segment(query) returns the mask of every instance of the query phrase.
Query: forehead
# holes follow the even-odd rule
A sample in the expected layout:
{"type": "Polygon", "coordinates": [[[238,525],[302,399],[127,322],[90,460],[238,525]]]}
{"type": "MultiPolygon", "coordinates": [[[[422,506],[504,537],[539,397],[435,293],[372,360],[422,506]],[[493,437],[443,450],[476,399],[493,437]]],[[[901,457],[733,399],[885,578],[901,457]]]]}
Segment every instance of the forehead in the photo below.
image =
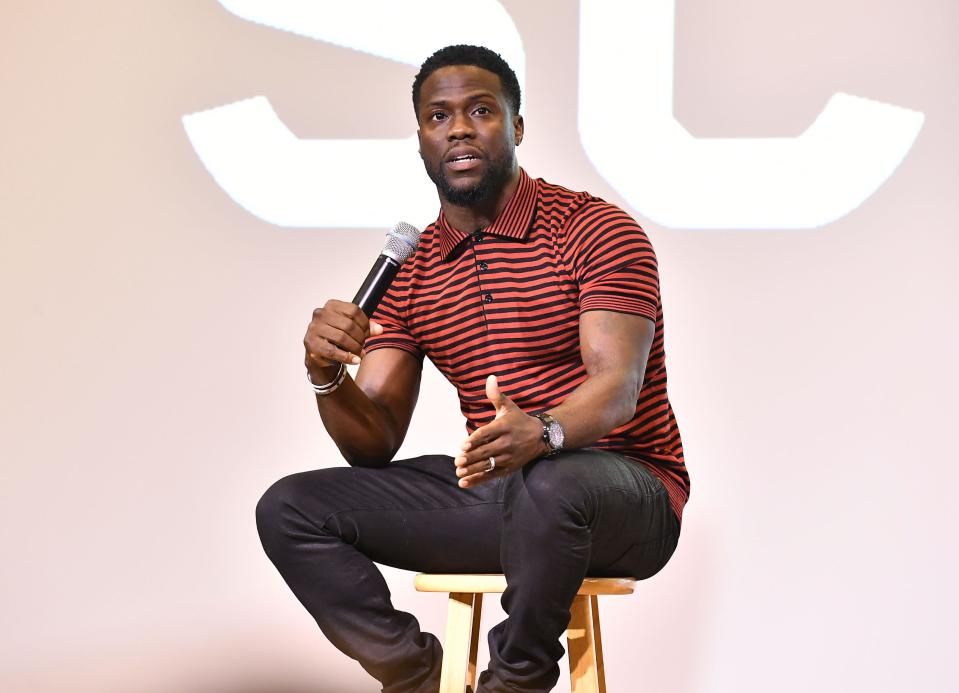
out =
{"type": "Polygon", "coordinates": [[[503,99],[501,80],[496,74],[480,67],[469,65],[454,65],[437,69],[423,82],[419,101],[423,104],[439,101],[450,101],[471,96],[480,93],[489,93],[500,99],[503,99]]]}

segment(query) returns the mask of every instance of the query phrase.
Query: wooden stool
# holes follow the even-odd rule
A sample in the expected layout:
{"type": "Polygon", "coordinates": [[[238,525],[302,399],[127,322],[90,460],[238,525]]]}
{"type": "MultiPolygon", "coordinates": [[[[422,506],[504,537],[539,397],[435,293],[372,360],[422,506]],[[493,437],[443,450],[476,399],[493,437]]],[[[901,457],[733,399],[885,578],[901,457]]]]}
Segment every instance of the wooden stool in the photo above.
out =
{"type": "MultiPolygon", "coordinates": [[[[477,652],[483,593],[502,593],[506,587],[505,575],[499,574],[418,574],[415,579],[415,590],[425,592],[449,592],[449,600],[440,688],[439,693],[463,693],[467,686],[474,691],[476,683],[477,652]]],[[[587,578],[579,589],[570,610],[571,619],[566,634],[567,638],[572,693],[606,693],[597,595],[611,595],[632,594],[636,580],[629,578],[587,578]]]]}

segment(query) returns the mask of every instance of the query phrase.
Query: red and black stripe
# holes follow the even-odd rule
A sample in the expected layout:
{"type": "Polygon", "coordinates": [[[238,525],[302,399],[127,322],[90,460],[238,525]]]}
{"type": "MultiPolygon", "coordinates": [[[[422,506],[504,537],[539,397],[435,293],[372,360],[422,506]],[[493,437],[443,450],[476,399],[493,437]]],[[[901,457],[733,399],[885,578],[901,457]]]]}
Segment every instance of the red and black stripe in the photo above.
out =
{"type": "Polygon", "coordinates": [[[657,261],[652,245],[642,228],[623,210],[585,192],[574,192],[522,173],[517,192],[491,226],[473,233],[452,228],[443,215],[423,232],[416,252],[403,266],[373,317],[384,326],[384,334],[369,339],[365,349],[400,348],[420,358],[427,356],[456,388],[469,431],[490,422],[494,415],[485,394],[485,378],[495,373],[502,390],[526,411],[539,411],[558,406],[587,376],[579,351],[579,313],[595,309],[640,315],[655,322],[655,333],[634,418],[593,445],[636,459],[663,481],[678,518],[688,497],[689,484],[680,435],[668,397],[657,261]]]}

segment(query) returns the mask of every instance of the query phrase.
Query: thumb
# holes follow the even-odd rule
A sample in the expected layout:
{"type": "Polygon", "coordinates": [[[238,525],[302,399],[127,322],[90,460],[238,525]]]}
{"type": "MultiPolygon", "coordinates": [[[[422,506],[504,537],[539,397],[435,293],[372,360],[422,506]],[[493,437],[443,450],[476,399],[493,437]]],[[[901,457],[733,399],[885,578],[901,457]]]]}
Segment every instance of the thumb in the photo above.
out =
{"type": "Polygon", "coordinates": [[[496,414],[497,418],[505,413],[506,408],[512,404],[511,400],[504,394],[500,391],[497,380],[496,375],[491,375],[487,378],[486,385],[486,393],[489,400],[496,410],[496,414]]]}
{"type": "Polygon", "coordinates": [[[378,323],[371,320],[369,323],[370,336],[377,336],[383,333],[384,329],[381,324],[378,323]]]}

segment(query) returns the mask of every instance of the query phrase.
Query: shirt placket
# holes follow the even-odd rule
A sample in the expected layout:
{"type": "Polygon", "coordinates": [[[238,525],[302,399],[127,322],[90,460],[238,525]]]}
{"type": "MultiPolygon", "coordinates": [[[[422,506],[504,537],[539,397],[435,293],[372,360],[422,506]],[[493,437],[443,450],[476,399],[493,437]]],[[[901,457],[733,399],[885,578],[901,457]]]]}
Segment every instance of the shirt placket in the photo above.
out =
{"type": "Polygon", "coordinates": [[[484,258],[484,241],[489,236],[482,231],[476,231],[470,234],[470,241],[473,251],[474,271],[479,291],[479,300],[483,309],[484,319],[487,329],[489,324],[487,313],[487,307],[495,302],[496,296],[487,281],[489,270],[489,264],[484,258]]]}

